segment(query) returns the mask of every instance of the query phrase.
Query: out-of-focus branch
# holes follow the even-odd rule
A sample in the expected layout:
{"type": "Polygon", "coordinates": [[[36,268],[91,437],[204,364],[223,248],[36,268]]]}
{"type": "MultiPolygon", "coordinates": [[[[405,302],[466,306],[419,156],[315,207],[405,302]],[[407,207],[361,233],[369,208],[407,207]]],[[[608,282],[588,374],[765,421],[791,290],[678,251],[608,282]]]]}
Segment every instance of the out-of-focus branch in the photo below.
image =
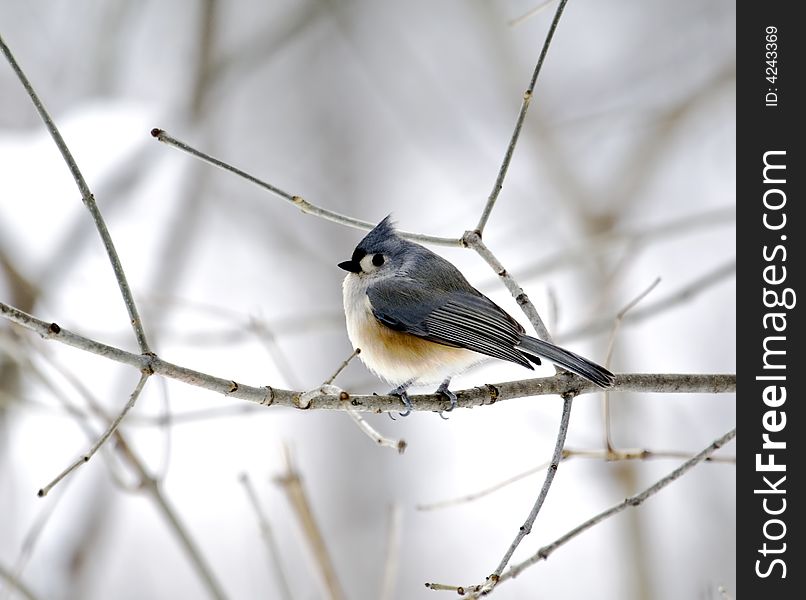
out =
{"type": "MultiPolygon", "coordinates": [[[[524,267],[519,270],[519,280],[523,281],[541,276],[572,264],[586,261],[609,247],[621,242],[629,243],[633,251],[643,246],[674,236],[682,235],[704,229],[712,229],[716,227],[736,223],[736,208],[732,206],[699,212],[659,223],[643,224],[634,228],[610,229],[587,236],[582,240],[571,245],[565,245],[559,250],[541,259],[533,265],[524,267]]],[[[492,283],[490,281],[482,283],[481,288],[492,283]]]]}
{"type": "Polygon", "coordinates": [[[320,570],[326,589],[331,600],[342,600],[344,596],[331,559],[326,547],[323,537],[314,517],[299,475],[292,462],[289,450],[286,446],[286,473],[275,480],[283,489],[302,527],[306,539],[314,556],[316,563],[320,570]]]}
{"type": "Polygon", "coordinates": [[[265,543],[269,559],[275,574],[282,599],[287,600],[292,600],[293,597],[280,559],[281,554],[276,542],[272,529],[264,512],[261,507],[258,497],[250,478],[246,473],[241,473],[240,480],[245,489],[248,498],[256,514],[261,533],[265,543]]]}
{"type": "MultiPolygon", "coordinates": [[[[159,141],[183,151],[212,165],[239,176],[279,197],[284,199],[297,207],[304,213],[316,216],[336,223],[363,230],[371,230],[376,224],[345,215],[320,207],[309,202],[300,196],[291,194],[242,170],[197,149],[177,139],[160,129],[156,128],[151,130],[151,135],[159,141]]],[[[446,238],[401,231],[400,235],[408,239],[420,242],[444,246],[462,246],[462,241],[457,238],[446,238]]]]}
{"type": "MultiPolygon", "coordinates": [[[[645,320],[682,303],[692,299],[722,281],[734,275],[736,270],[736,262],[735,258],[705,273],[664,297],[632,311],[624,321],[624,324],[633,324],[645,320]]],[[[557,336],[564,343],[604,332],[611,328],[613,323],[613,317],[607,317],[581,325],[557,336]]]]}
{"type": "MultiPolygon", "coordinates": [[[[586,450],[565,448],[562,455],[563,461],[578,458],[596,459],[609,462],[636,460],[668,459],[677,458],[686,459],[691,457],[690,453],[679,451],[657,451],[645,449],[586,450]]],[[[416,505],[417,510],[424,511],[438,510],[475,501],[517,482],[543,471],[552,461],[547,461],[484,489],[457,497],[431,503],[416,505]]],[[[710,456],[705,459],[705,462],[736,464],[736,456],[718,457],[710,456]]]]}
{"type": "Polygon", "coordinates": [[[0,564],[0,578],[6,581],[7,584],[21,595],[28,600],[38,600],[38,599],[26,584],[25,584],[8,569],[4,565],[0,564]]]}
{"type": "MultiPolygon", "coordinates": [[[[299,408],[301,392],[287,390],[266,386],[258,388],[214,376],[168,362],[155,355],[139,355],[86,338],[62,328],[57,323],[48,323],[0,302],[0,316],[21,325],[47,339],[54,339],[66,344],[139,369],[149,368],[156,374],[229,396],[263,405],[279,405],[299,408]]],[[[504,400],[529,396],[595,393],[602,390],[597,385],[572,374],[562,373],[551,377],[490,384],[457,392],[459,408],[491,404],[504,400]]],[[[736,374],[672,374],[650,373],[646,374],[618,374],[611,391],[659,393],[735,393],[736,374]]],[[[348,399],[353,409],[364,412],[389,412],[401,409],[400,399],[396,396],[352,395],[346,397],[323,395],[310,398],[306,409],[343,409],[343,403],[348,399]]],[[[441,395],[411,395],[414,410],[427,411],[445,411],[450,403],[441,395]]]]}
{"type": "Polygon", "coordinates": [[[383,575],[379,596],[379,600],[393,600],[395,596],[395,588],[400,560],[400,543],[402,524],[402,512],[399,504],[395,504],[389,507],[387,541],[385,555],[383,575]]]}
{"type": "Polygon", "coordinates": [[[544,0],[518,17],[511,19],[508,23],[509,27],[514,27],[520,25],[531,18],[544,10],[550,4],[552,0],[544,0]]]}
{"type": "Polygon", "coordinates": [[[560,0],[545,40],[539,57],[531,78],[529,85],[524,93],[520,110],[517,118],[516,124],[492,190],[485,205],[475,230],[480,238],[500,193],[517,143],[520,136],[521,129],[532,98],[535,85],[558,24],[566,4],[568,0],[560,0]]]}
{"type": "MultiPolygon", "coordinates": [[[[145,491],[154,501],[163,517],[167,520],[171,529],[186,552],[191,563],[212,597],[220,600],[226,597],[212,570],[174,508],[163,492],[160,482],[151,475],[140,458],[131,447],[122,432],[118,429],[112,432],[116,442],[113,447],[123,461],[137,476],[137,488],[128,487],[129,491],[134,489],[145,491]]],[[[104,422],[110,422],[112,419],[87,387],[78,378],[67,372],[43,351],[42,356],[65,377],[66,381],[85,399],[93,414],[104,422]]],[[[31,367],[43,383],[63,402],[71,415],[76,418],[91,440],[95,437],[83,421],[87,416],[75,407],[61,388],[44,376],[42,372],[32,364],[31,367]]],[[[114,470],[110,470],[114,479],[120,479],[114,470]]]]}
{"type": "Polygon", "coordinates": [[[145,333],[123,268],[105,222],[98,208],[93,195],[60,132],[8,47],[0,35],[0,50],[5,56],[26,91],[59,150],[79,190],[84,204],[90,213],[101,237],[121,292],[140,350],[143,354],[150,352],[145,333]]]}

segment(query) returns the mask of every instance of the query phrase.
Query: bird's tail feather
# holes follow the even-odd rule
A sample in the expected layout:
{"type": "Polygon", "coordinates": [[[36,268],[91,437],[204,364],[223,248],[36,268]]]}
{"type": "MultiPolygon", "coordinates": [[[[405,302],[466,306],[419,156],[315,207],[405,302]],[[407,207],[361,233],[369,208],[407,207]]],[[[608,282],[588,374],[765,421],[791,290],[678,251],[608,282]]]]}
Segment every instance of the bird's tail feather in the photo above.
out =
{"type": "Polygon", "coordinates": [[[613,385],[615,377],[609,370],[591,361],[572,352],[548,342],[524,335],[516,347],[528,355],[534,355],[540,358],[544,358],[561,367],[591,381],[601,387],[606,388],[613,385]]]}

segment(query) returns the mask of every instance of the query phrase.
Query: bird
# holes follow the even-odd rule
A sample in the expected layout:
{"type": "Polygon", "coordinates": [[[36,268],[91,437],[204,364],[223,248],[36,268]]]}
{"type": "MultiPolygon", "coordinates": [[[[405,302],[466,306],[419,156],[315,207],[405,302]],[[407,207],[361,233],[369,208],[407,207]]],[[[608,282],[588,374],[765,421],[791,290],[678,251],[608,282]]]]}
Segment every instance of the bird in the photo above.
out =
{"type": "Polygon", "coordinates": [[[405,408],[404,417],[411,412],[412,404],[407,392],[409,386],[440,383],[435,393],[450,401],[448,412],[456,406],[458,396],[449,389],[451,378],[473,366],[492,358],[513,362],[531,370],[545,359],[604,388],[612,386],[615,378],[609,370],[564,348],[526,334],[522,325],[490,299],[471,285],[452,263],[423,246],[399,236],[390,215],[379,222],[356,246],[350,259],[337,265],[348,272],[343,281],[343,302],[348,336],[354,349],[360,349],[359,357],[373,373],[395,387],[388,394],[400,398],[405,408]]]}

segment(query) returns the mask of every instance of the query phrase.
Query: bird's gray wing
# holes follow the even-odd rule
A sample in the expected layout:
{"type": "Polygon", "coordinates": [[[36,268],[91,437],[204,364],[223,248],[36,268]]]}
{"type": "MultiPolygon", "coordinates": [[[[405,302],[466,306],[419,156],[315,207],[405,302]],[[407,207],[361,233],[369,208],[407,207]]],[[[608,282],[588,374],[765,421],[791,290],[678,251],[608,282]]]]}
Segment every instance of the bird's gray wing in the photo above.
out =
{"type": "Polygon", "coordinates": [[[524,354],[515,347],[519,344],[524,332],[523,328],[493,302],[472,288],[447,292],[433,289],[402,278],[393,278],[372,284],[367,291],[374,316],[383,324],[397,331],[402,331],[444,345],[460,347],[493,357],[514,362],[532,369],[524,354]]]}

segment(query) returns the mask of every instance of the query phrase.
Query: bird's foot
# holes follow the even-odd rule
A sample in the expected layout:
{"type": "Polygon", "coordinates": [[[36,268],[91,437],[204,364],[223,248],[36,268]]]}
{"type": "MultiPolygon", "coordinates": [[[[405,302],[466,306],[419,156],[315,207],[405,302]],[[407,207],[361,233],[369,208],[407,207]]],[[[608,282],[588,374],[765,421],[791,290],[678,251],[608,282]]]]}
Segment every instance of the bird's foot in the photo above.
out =
{"type": "Polygon", "coordinates": [[[403,403],[406,410],[404,413],[399,413],[399,416],[404,417],[408,416],[411,413],[412,405],[406,390],[408,386],[399,386],[392,390],[387,394],[399,397],[403,403]]]}
{"type": "Polygon", "coordinates": [[[449,384],[451,380],[447,380],[441,384],[435,392],[437,395],[441,395],[448,399],[450,403],[450,407],[448,409],[439,412],[440,417],[447,421],[447,417],[443,416],[442,412],[450,412],[456,407],[458,399],[456,394],[448,389],[449,384]]]}

